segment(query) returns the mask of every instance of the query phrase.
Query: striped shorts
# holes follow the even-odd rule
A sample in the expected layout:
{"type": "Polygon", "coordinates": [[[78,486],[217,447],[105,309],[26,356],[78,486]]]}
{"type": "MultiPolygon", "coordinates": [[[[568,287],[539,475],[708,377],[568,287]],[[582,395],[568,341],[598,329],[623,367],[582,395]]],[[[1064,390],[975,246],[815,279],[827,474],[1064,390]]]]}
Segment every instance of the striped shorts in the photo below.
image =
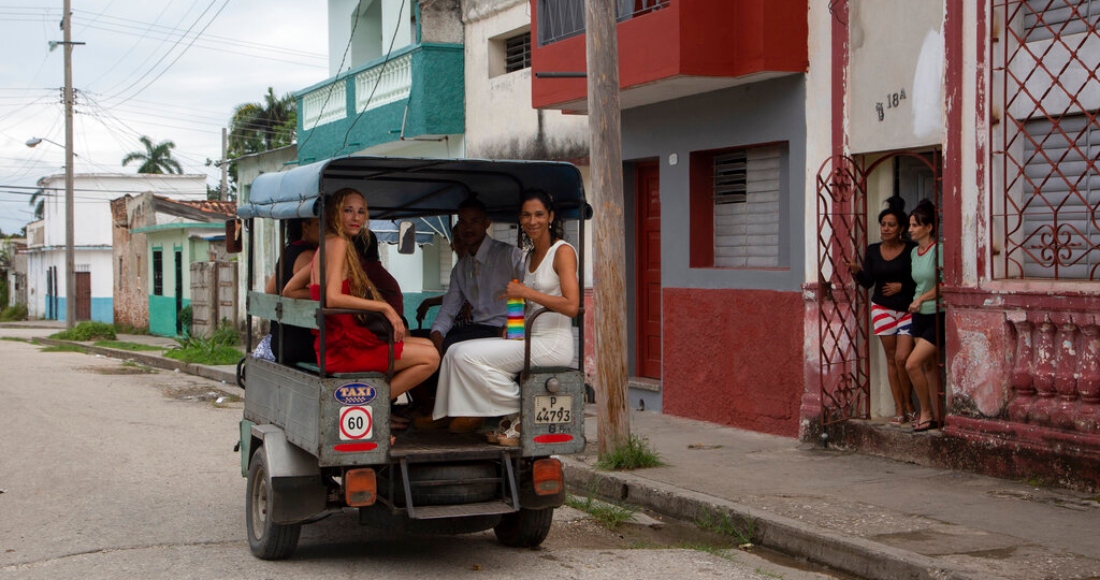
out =
{"type": "Polygon", "coordinates": [[[874,334],[878,336],[891,335],[903,335],[907,336],[911,335],[911,330],[912,318],[910,313],[893,310],[876,304],[872,304],[871,315],[874,334]]]}

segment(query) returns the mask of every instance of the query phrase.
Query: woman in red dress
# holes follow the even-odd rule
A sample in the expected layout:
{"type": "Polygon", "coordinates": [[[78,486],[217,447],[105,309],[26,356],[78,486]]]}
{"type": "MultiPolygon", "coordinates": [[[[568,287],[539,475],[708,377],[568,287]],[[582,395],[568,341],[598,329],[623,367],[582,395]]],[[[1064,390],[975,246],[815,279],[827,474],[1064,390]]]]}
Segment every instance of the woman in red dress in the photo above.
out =
{"type": "MultiPolygon", "coordinates": [[[[400,315],[382,298],[362,269],[352,238],[362,234],[369,219],[367,206],[363,195],[352,189],[341,189],[327,199],[324,242],[326,287],[326,305],[331,308],[350,308],[368,310],[383,314],[393,327],[395,342],[394,376],[390,382],[390,398],[395,398],[417,385],[434,372],[439,364],[439,354],[429,339],[406,336],[406,329],[400,315]]],[[[325,372],[385,371],[388,366],[388,345],[367,328],[357,323],[354,314],[338,314],[325,317],[326,350],[325,372]]],[[[314,300],[320,300],[321,264],[315,258],[311,267],[296,274],[284,289],[283,296],[303,298],[307,295],[314,300]]],[[[320,336],[317,332],[314,349],[320,352],[320,336]]]]}

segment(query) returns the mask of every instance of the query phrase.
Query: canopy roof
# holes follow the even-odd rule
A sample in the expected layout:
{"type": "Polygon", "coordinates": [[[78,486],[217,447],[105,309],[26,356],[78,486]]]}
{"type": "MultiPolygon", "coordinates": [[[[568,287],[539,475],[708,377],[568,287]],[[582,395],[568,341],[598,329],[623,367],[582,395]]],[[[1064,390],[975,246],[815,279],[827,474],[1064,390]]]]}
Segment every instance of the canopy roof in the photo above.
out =
{"type": "Polygon", "coordinates": [[[363,193],[372,219],[398,220],[406,218],[454,214],[461,203],[473,194],[485,204],[493,220],[516,221],[522,193],[530,189],[542,189],[551,195],[559,216],[575,220],[583,207],[586,220],[592,214],[585,201],[581,174],[574,165],[562,162],[408,158],[351,156],[332,159],[298,167],[289,171],[259,175],[252,183],[248,202],[238,206],[238,215],[245,218],[260,217],[281,219],[319,216],[320,198],[349,186],[363,193]]]}

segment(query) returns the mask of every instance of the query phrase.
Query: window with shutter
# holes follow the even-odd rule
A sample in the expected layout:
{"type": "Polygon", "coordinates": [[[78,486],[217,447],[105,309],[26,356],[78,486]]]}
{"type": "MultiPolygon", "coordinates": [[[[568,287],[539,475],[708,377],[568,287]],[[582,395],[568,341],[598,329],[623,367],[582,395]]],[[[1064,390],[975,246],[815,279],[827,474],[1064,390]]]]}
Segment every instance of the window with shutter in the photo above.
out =
{"type": "Polygon", "coordinates": [[[691,156],[691,263],[693,267],[747,268],[774,268],[783,266],[780,241],[782,225],[782,175],[786,145],[770,145],[755,147],[694,152],[691,156]]]}

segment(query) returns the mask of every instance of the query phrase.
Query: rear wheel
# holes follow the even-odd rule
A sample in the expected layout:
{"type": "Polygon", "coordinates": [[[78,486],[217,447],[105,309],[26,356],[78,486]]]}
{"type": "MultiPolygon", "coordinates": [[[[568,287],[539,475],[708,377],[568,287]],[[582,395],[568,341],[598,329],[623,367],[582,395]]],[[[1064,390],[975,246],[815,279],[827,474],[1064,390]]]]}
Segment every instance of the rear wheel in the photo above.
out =
{"type": "Polygon", "coordinates": [[[287,559],[295,550],[300,534],[301,524],[284,525],[273,523],[269,517],[274,499],[269,474],[264,456],[263,449],[259,448],[254,452],[250,462],[246,490],[246,523],[250,548],[255,557],[267,560],[287,559]]]}
{"type": "Polygon", "coordinates": [[[530,548],[540,545],[546,539],[552,524],[554,508],[536,509],[521,508],[518,512],[503,515],[500,523],[494,529],[495,534],[500,542],[506,546],[530,548]]]}

